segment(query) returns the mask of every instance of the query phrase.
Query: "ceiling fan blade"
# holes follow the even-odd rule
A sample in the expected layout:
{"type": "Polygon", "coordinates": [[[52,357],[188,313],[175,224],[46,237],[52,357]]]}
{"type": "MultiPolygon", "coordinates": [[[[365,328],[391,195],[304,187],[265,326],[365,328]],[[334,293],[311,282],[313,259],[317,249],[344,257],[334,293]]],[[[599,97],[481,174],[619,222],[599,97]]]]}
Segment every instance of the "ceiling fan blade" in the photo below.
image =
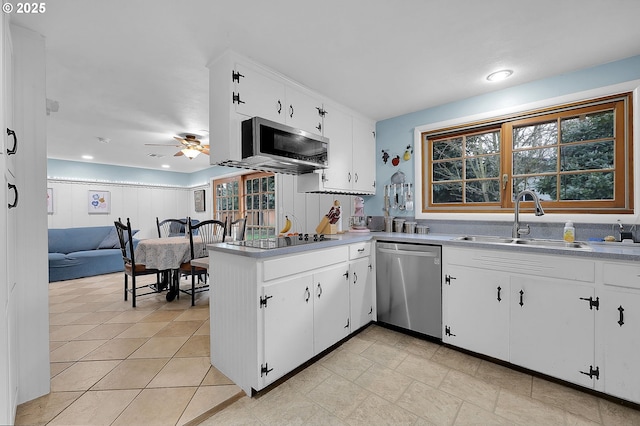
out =
{"type": "Polygon", "coordinates": [[[203,154],[210,155],[209,149],[207,148],[203,148],[201,151],[203,154]]]}
{"type": "Polygon", "coordinates": [[[182,156],[184,155],[182,151],[178,151],[175,155],[174,153],[174,156],[182,156]]]}
{"type": "Polygon", "coordinates": [[[170,144],[145,144],[145,146],[155,146],[172,147],[181,147],[181,145],[174,144],[168,145],[170,144]]]}

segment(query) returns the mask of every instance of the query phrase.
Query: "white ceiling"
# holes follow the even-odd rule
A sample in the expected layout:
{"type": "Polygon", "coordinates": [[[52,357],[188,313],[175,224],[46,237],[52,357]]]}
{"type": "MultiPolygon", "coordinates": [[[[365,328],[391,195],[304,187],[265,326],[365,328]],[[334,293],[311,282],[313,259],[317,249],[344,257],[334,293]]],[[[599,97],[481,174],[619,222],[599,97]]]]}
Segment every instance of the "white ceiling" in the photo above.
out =
{"type": "Polygon", "coordinates": [[[190,172],[208,167],[208,156],[201,155],[194,160],[174,156],[176,147],[147,147],[145,143],[172,144],[174,135],[192,132],[201,135],[208,129],[208,72],[206,64],[230,47],[375,120],[384,119],[519,84],[640,54],[640,1],[636,0],[395,0],[186,0],[56,0],[46,2],[46,12],[40,15],[11,15],[11,22],[35,30],[47,38],[47,97],[59,103],[59,110],[48,117],[48,158],[82,161],[81,154],[94,155],[94,162],[157,169],[168,163],[171,171],[190,172]],[[501,83],[488,83],[484,76],[501,67],[514,69],[513,78],[501,83]],[[152,153],[165,156],[157,159],[147,156],[152,153]],[[101,143],[98,138],[110,138],[110,143],[101,143]]]}

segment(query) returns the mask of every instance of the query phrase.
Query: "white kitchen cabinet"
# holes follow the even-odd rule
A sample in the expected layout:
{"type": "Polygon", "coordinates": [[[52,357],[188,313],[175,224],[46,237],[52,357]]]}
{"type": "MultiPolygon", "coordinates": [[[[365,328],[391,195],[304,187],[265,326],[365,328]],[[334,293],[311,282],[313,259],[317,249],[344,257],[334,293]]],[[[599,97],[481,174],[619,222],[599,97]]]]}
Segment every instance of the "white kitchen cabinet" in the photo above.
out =
{"type": "Polygon", "coordinates": [[[366,242],[367,243],[354,244],[350,246],[349,278],[350,286],[350,310],[351,332],[356,331],[374,320],[373,280],[374,274],[373,263],[370,251],[372,243],[366,242]]]}
{"type": "Polygon", "coordinates": [[[594,377],[588,375],[594,366],[594,316],[597,309],[589,303],[596,302],[593,285],[530,275],[511,275],[510,310],[510,362],[558,378],[590,388],[594,387],[594,377]]]}
{"type": "Polygon", "coordinates": [[[329,192],[371,195],[375,194],[375,123],[358,117],[346,111],[336,104],[325,102],[324,134],[329,140],[328,161],[330,165],[327,169],[299,176],[298,181],[299,192],[329,192]]]}
{"type": "Polygon", "coordinates": [[[261,308],[263,314],[264,336],[264,361],[260,366],[260,376],[262,380],[262,385],[267,385],[295,368],[314,356],[314,317],[313,282],[311,274],[279,281],[268,285],[264,285],[262,289],[261,308]]]}
{"type": "Polygon", "coordinates": [[[443,271],[444,278],[442,288],[443,310],[443,342],[502,360],[509,361],[509,277],[507,273],[480,269],[469,268],[444,262],[443,271]]]}
{"type": "Polygon", "coordinates": [[[627,263],[605,262],[603,266],[603,277],[604,285],[602,290],[599,294],[601,303],[600,310],[597,315],[600,333],[599,346],[603,349],[604,359],[601,378],[604,383],[603,391],[609,394],[635,402],[640,404],[640,386],[638,380],[640,376],[640,364],[637,359],[640,349],[640,266],[627,263]]]}
{"type": "Polygon", "coordinates": [[[318,354],[349,335],[350,331],[350,315],[349,298],[348,267],[345,262],[313,274],[313,288],[314,292],[313,309],[313,320],[314,355],[318,354]]]}

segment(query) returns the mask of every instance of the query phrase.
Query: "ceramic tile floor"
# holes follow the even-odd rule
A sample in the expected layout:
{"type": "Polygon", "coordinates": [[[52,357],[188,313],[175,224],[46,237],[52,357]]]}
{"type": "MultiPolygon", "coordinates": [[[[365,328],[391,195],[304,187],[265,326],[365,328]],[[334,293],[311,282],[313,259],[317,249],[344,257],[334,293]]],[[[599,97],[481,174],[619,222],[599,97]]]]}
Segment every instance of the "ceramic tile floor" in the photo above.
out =
{"type": "Polygon", "coordinates": [[[507,368],[440,345],[411,337],[373,324],[318,361],[271,390],[253,398],[243,397],[226,408],[203,421],[202,425],[454,425],[640,425],[640,412],[580,391],[507,368]]]}
{"type": "MultiPolygon", "coordinates": [[[[220,405],[244,395],[236,385],[210,365],[209,328],[209,292],[199,293],[194,308],[190,303],[190,296],[183,294],[180,299],[167,304],[164,293],[137,298],[137,308],[131,308],[131,301],[123,302],[123,273],[117,273],[49,284],[51,393],[20,405],[17,410],[16,425],[177,425],[197,424],[202,418],[207,418],[220,405]]],[[[156,277],[149,276],[140,278],[145,282],[152,282],[156,277]]]]}
{"type": "Polygon", "coordinates": [[[288,380],[254,398],[247,397],[221,373],[209,365],[208,293],[201,293],[196,306],[191,308],[188,296],[167,304],[163,295],[140,298],[136,310],[122,300],[122,273],[50,284],[51,394],[18,406],[16,424],[149,425],[199,424],[206,425],[276,425],[293,424],[316,425],[591,425],[640,425],[640,411],[486,361],[443,346],[372,325],[288,380]]]}

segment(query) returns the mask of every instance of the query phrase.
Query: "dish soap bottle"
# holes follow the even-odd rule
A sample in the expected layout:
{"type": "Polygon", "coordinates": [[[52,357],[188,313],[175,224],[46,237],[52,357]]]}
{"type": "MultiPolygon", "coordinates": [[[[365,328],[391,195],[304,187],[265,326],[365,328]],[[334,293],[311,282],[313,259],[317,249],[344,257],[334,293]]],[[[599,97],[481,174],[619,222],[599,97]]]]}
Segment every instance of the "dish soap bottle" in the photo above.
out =
{"type": "Polygon", "coordinates": [[[565,223],[563,234],[563,238],[565,242],[569,242],[570,243],[575,241],[575,229],[572,221],[569,221],[565,223]]]}

